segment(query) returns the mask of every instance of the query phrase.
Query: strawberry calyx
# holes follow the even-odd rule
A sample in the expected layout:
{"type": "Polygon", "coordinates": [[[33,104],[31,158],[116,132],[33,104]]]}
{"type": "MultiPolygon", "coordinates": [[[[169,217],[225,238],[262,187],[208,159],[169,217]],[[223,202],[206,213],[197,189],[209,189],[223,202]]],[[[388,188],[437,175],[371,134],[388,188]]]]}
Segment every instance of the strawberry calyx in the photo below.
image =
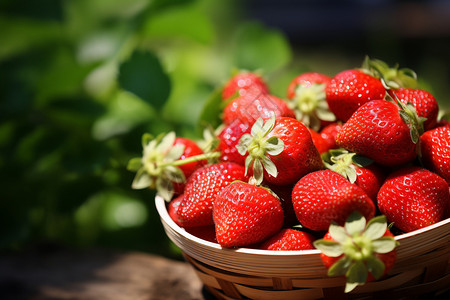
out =
{"type": "Polygon", "coordinates": [[[371,59],[367,56],[366,56],[361,69],[367,70],[371,75],[380,79],[386,89],[413,88],[417,88],[418,85],[416,73],[411,69],[407,68],[403,68],[399,69],[399,65],[397,64],[393,67],[389,67],[385,62],[377,59],[371,59]]]}
{"type": "Polygon", "coordinates": [[[281,153],[284,149],[284,144],[282,140],[275,136],[269,136],[269,134],[275,125],[275,117],[274,115],[264,123],[263,119],[259,118],[254,124],[251,129],[251,133],[247,133],[241,136],[239,143],[236,147],[241,155],[247,155],[245,162],[245,175],[247,175],[251,167],[252,167],[254,182],[257,186],[263,182],[264,170],[269,174],[275,177],[279,174],[276,166],[268,156],[275,156],[281,153]]]}
{"type": "Polygon", "coordinates": [[[357,174],[355,166],[361,167],[365,167],[374,162],[368,158],[349,151],[342,148],[338,149],[333,149],[328,152],[322,156],[324,163],[325,167],[330,170],[334,171],[340,174],[349,180],[351,183],[355,183],[357,178],[357,174]]]}
{"type": "Polygon", "coordinates": [[[366,222],[366,220],[359,212],[355,211],[348,218],[344,226],[340,226],[336,223],[332,222],[329,228],[329,233],[333,240],[320,239],[313,242],[314,246],[321,251],[323,255],[330,257],[340,257],[328,270],[328,276],[332,277],[339,276],[346,276],[346,281],[345,292],[347,293],[351,291],[359,285],[363,285],[367,281],[369,271],[375,279],[379,279],[384,274],[385,268],[384,262],[374,255],[388,253],[394,250],[398,243],[392,236],[385,236],[387,229],[387,223],[385,215],[375,217],[366,222]]]}
{"type": "Polygon", "coordinates": [[[394,93],[394,98],[387,94],[386,95],[386,100],[393,102],[399,106],[399,114],[403,121],[409,126],[410,130],[411,139],[414,144],[418,145],[420,137],[424,132],[424,122],[428,119],[423,117],[418,116],[415,106],[410,102],[406,104],[399,100],[399,99],[394,93]]]}
{"type": "Polygon", "coordinates": [[[149,134],[144,134],[142,138],[143,153],[142,157],[138,157],[130,159],[127,166],[128,170],[137,172],[131,186],[134,189],[141,189],[146,188],[155,189],[159,195],[167,201],[171,200],[174,194],[174,188],[173,183],[183,183],[186,179],[182,171],[179,166],[193,162],[218,157],[220,153],[209,153],[188,157],[184,159],[180,159],[183,154],[185,149],[185,145],[179,144],[175,144],[176,135],[173,131],[167,134],[162,134],[154,138],[149,134]]]}
{"type": "Polygon", "coordinates": [[[296,89],[294,98],[288,102],[288,106],[294,111],[297,119],[307,126],[315,130],[319,130],[321,125],[321,121],[328,121],[332,122],[336,120],[335,115],[330,111],[326,100],[325,87],[326,85],[322,83],[314,83],[310,85],[305,85],[299,84],[296,89]]]}

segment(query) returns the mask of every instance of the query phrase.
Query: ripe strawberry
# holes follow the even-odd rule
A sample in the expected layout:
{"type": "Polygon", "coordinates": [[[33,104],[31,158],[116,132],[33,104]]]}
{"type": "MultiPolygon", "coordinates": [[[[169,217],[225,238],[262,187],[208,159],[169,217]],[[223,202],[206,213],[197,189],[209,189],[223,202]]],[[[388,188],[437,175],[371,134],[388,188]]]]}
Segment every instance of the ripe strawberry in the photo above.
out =
{"type": "Polygon", "coordinates": [[[225,108],[222,117],[223,122],[226,126],[236,121],[252,126],[258,118],[268,119],[273,116],[278,117],[282,117],[280,116],[295,118],[295,114],[281,98],[268,94],[254,94],[256,95],[245,96],[241,96],[232,100],[225,108]]]}
{"type": "Polygon", "coordinates": [[[436,173],[446,180],[449,185],[450,183],[450,125],[444,125],[428,131],[427,131],[422,135],[420,141],[422,161],[425,167],[436,173]]]}
{"type": "Polygon", "coordinates": [[[184,194],[182,194],[178,196],[170,201],[167,207],[168,213],[170,217],[178,226],[182,227],[182,225],[180,221],[178,219],[178,209],[180,204],[184,197],[184,194]]]}
{"type": "Polygon", "coordinates": [[[279,198],[284,212],[284,227],[288,228],[294,226],[298,224],[298,221],[293,207],[292,198],[292,191],[295,184],[287,185],[281,185],[283,186],[278,185],[268,184],[268,188],[279,198]]]}
{"type": "Polygon", "coordinates": [[[438,175],[426,169],[419,167],[414,166],[400,169],[390,174],[380,189],[377,198],[379,210],[387,217],[389,222],[393,222],[395,227],[405,232],[409,232],[435,223],[441,221],[450,201],[450,196],[448,184],[445,180],[438,175]]]}
{"type": "Polygon", "coordinates": [[[129,162],[127,168],[132,171],[136,171],[136,175],[132,184],[132,188],[137,189],[149,188],[156,189],[159,195],[161,195],[166,201],[170,201],[175,193],[181,194],[183,191],[184,182],[191,174],[195,169],[206,163],[206,159],[219,156],[216,154],[203,154],[203,151],[191,140],[184,138],[177,138],[174,132],[171,132],[166,135],[161,135],[155,138],[148,134],[144,134],[142,138],[143,152],[142,157],[132,158],[129,162]]]}
{"type": "Polygon", "coordinates": [[[311,136],[312,139],[315,146],[321,155],[322,154],[327,152],[330,150],[328,141],[323,138],[323,136],[316,131],[310,128],[308,128],[310,132],[311,136]]]}
{"type": "Polygon", "coordinates": [[[315,72],[308,72],[300,75],[293,79],[288,86],[287,97],[290,101],[288,103],[289,107],[295,111],[296,118],[307,126],[317,131],[322,127],[324,123],[335,121],[335,117],[328,108],[328,105],[325,98],[325,89],[331,79],[329,76],[315,72]]]}
{"type": "Polygon", "coordinates": [[[336,172],[348,179],[350,182],[355,184],[364,190],[364,191],[376,204],[376,196],[385,178],[384,169],[369,159],[357,155],[342,149],[335,149],[330,151],[325,155],[323,155],[324,163],[326,168],[336,172]]]}
{"type": "MultiPolygon", "coordinates": [[[[200,147],[192,140],[187,138],[181,137],[177,137],[175,140],[174,145],[180,145],[184,146],[184,151],[180,156],[179,160],[183,160],[195,156],[200,155],[204,153],[200,147]]],[[[179,165],[178,167],[183,173],[185,179],[189,178],[195,170],[199,168],[207,163],[206,159],[201,160],[179,165]]],[[[180,183],[174,182],[174,188],[175,194],[182,194],[185,186],[185,182],[180,183]]]]}
{"type": "Polygon", "coordinates": [[[215,198],[219,191],[235,180],[246,180],[244,167],[234,163],[222,162],[224,163],[213,164],[205,166],[196,170],[187,181],[183,201],[180,203],[178,211],[178,219],[184,227],[189,227],[209,225],[213,224],[212,209],[215,198]]]}
{"type": "Polygon", "coordinates": [[[418,116],[426,118],[423,125],[425,131],[433,128],[436,126],[439,109],[438,103],[433,95],[425,90],[408,88],[401,88],[396,90],[390,90],[389,93],[392,97],[396,96],[399,100],[405,104],[409,103],[410,101],[415,108],[418,116]]]}
{"type": "Polygon", "coordinates": [[[264,242],[258,249],[267,250],[281,251],[292,250],[306,250],[315,249],[313,243],[315,239],[310,233],[289,228],[284,228],[276,234],[264,242]]]}
{"type": "Polygon", "coordinates": [[[402,102],[403,107],[400,111],[398,106],[391,101],[381,100],[373,100],[360,107],[344,125],[336,137],[337,145],[350,151],[367,157],[382,165],[392,166],[396,166],[413,161],[416,157],[416,146],[423,128],[421,125],[422,120],[415,113],[413,108],[405,106],[402,102]]]}
{"type": "Polygon", "coordinates": [[[226,83],[223,89],[222,94],[222,99],[226,100],[234,96],[244,96],[249,93],[258,93],[256,94],[264,93],[264,94],[269,92],[269,88],[263,78],[259,75],[255,73],[242,71],[231,77],[226,83]]]}
{"type": "Polygon", "coordinates": [[[356,212],[350,215],[343,228],[335,223],[331,224],[327,234],[321,239],[314,242],[314,246],[322,251],[321,258],[325,266],[328,270],[328,276],[345,276],[346,280],[345,293],[349,292],[358,286],[382,277],[393,267],[396,257],[396,252],[395,248],[398,244],[394,239],[392,234],[387,227],[386,216],[378,216],[370,220],[366,225],[366,220],[360,213],[356,212]]]}
{"type": "Polygon", "coordinates": [[[236,181],[230,184],[219,192],[215,201],[213,211],[217,240],[220,245],[224,247],[238,247],[247,246],[261,242],[265,240],[280,230],[283,224],[284,214],[279,199],[267,189],[243,182],[236,181]]]}
{"type": "Polygon", "coordinates": [[[240,139],[243,134],[250,133],[251,127],[238,121],[231,123],[222,130],[218,136],[219,140],[218,150],[221,152],[221,161],[234,162],[243,165],[245,164],[245,156],[240,154],[235,146],[239,144],[240,139]]]}
{"type": "Polygon", "coordinates": [[[335,115],[337,119],[346,122],[359,107],[372,100],[377,100],[384,99],[386,91],[380,80],[359,70],[346,70],[339,73],[332,78],[325,90],[326,98],[329,108],[335,115]]]}
{"type": "Polygon", "coordinates": [[[328,125],[321,129],[320,134],[325,140],[328,145],[327,148],[330,149],[335,149],[339,147],[336,144],[336,138],[337,134],[342,127],[343,125],[339,122],[335,122],[328,125]]]}
{"type": "Polygon", "coordinates": [[[185,228],[186,232],[187,232],[199,238],[213,243],[217,243],[217,240],[214,225],[206,225],[206,226],[186,227],[185,228]]]}
{"type": "Polygon", "coordinates": [[[367,218],[373,217],[375,212],[375,206],[373,202],[360,187],[351,183],[345,178],[336,172],[329,170],[320,170],[309,174],[301,178],[294,187],[292,197],[295,212],[300,223],[305,227],[310,229],[319,231],[328,229],[332,220],[342,225],[349,215],[355,210],[360,212],[367,218]]]}
{"type": "Polygon", "coordinates": [[[299,178],[308,173],[322,168],[323,164],[319,153],[313,142],[310,134],[308,128],[299,121],[293,118],[281,117],[277,119],[271,118],[265,124],[261,118],[254,124],[251,130],[251,134],[244,134],[238,146],[239,153],[244,154],[248,153],[245,164],[246,172],[251,172],[258,185],[265,179],[268,183],[279,185],[286,185],[295,183],[299,178]]]}

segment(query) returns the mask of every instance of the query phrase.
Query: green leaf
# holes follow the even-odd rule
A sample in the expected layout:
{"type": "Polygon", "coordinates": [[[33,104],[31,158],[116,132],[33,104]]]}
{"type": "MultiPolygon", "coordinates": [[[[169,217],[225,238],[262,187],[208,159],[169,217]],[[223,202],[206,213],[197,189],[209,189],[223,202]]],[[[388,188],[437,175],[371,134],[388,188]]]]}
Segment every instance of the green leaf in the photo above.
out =
{"type": "Polygon", "coordinates": [[[279,138],[275,136],[273,136],[266,140],[266,152],[270,155],[274,156],[278,155],[282,152],[283,152],[285,146],[283,141],[279,138]]]}
{"type": "Polygon", "coordinates": [[[278,173],[276,165],[266,156],[263,156],[262,159],[262,163],[263,167],[266,171],[269,174],[274,177],[277,177],[278,173]]]}
{"type": "Polygon", "coordinates": [[[246,155],[245,164],[245,175],[249,174],[250,167],[251,167],[254,160],[255,160],[252,156],[248,155],[247,157],[246,155]]]}
{"type": "Polygon", "coordinates": [[[362,261],[355,261],[349,268],[346,274],[347,280],[347,284],[345,289],[345,293],[347,293],[354,289],[355,287],[359,285],[363,285],[367,280],[368,274],[367,268],[366,267],[362,261]]]}
{"type": "Polygon", "coordinates": [[[175,166],[168,166],[164,168],[163,175],[172,182],[181,183],[185,182],[185,178],[184,174],[181,169],[175,166]]]}
{"type": "Polygon", "coordinates": [[[373,160],[367,157],[357,154],[353,156],[352,155],[352,160],[354,164],[360,167],[366,167],[372,164],[373,162],[373,160]]]}
{"type": "Polygon", "coordinates": [[[239,144],[236,145],[236,147],[239,153],[244,156],[247,152],[248,151],[248,147],[250,144],[252,140],[252,136],[250,134],[246,133],[247,134],[242,135],[240,139],[239,144]]]}
{"type": "Polygon", "coordinates": [[[171,88],[171,84],[169,76],[166,74],[158,58],[152,52],[146,51],[135,51],[129,59],[120,65],[118,79],[121,87],[126,90],[134,94],[156,108],[161,110],[169,96],[171,88]]]}
{"type": "Polygon", "coordinates": [[[156,189],[158,194],[167,202],[171,200],[174,194],[174,188],[172,182],[168,179],[164,177],[158,177],[157,181],[156,182],[156,189]]]}
{"type": "Polygon", "coordinates": [[[382,277],[380,276],[383,276],[385,268],[385,264],[379,259],[375,257],[369,257],[366,259],[366,263],[368,271],[373,275],[375,279],[378,279],[382,277]]]}
{"type": "Polygon", "coordinates": [[[254,159],[253,162],[253,177],[254,177],[256,181],[256,185],[260,185],[262,182],[264,177],[263,172],[263,166],[260,160],[256,159],[254,159]]]}
{"type": "Polygon", "coordinates": [[[127,165],[127,170],[132,171],[138,171],[142,166],[142,159],[141,157],[138,157],[130,159],[127,165]]]}
{"type": "Polygon", "coordinates": [[[385,236],[373,241],[372,243],[373,249],[373,251],[377,253],[388,253],[395,249],[397,245],[397,243],[393,237],[385,236]]]}
{"type": "Polygon", "coordinates": [[[357,179],[357,173],[355,169],[350,166],[349,167],[345,169],[345,175],[351,183],[355,183],[357,179]]]}
{"type": "Polygon", "coordinates": [[[342,247],[338,242],[327,240],[320,239],[313,242],[314,246],[318,249],[324,254],[331,257],[338,257],[344,253],[342,247]]]}
{"type": "Polygon", "coordinates": [[[214,128],[221,124],[221,118],[220,118],[223,108],[224,102],[222,99],[222,87],[215,89],[210,95],[204,104],[202,110],[200,114],[198,123],[200,127],[211,126],[214,128]]]}
{"type": "Polygon", "coordinates": [[[340,226],[334,222],[332,222],[329,227],[329,232],[332,238],[337,241],[337,242],[342,244],[342,243],[346,242],[349,237],[346,232],[344,227],[340,226]]]}
{"type": "Polygon", "coordinates": [[[327,275],[331,277],[333,277],[342,276],[346,274],[352,262],[352,260],[346,256],[344,256],[341,258],[328,269],[327,275]]]}
{"type": "Polygon", "coordinates": [[[371,219],[368,223],[365,230],[364,235],[372,240],[375,240],[381,238],[385,233],[387,229],[387,223],[386,218],[383,214],[382,216],[378,216],[371,219]]]}
{"type": "MultiPolygon", "coordinates": [[[[265,124],[262,118],[258,118],[254,124],[253,125],[251,129],[251,136],[253,136],[253,137],[259,134],[261,134],[263,137],[264,135],[262,134],[263,130],[265,124]]],[[[267,122],[266,123],[267,125],[267,122]]]]}
{"type": "Polygon", "coordinates": [[[251,70],[261,69],[266,72],[270,72],[286,66],[290,61],[292,57],[292,52],[287,38],[280,32],[266,27],[259,23],[249,23],[240,25],[237,34],[236,39],[233,44],[235,45],[233,56],[236,59],[234,64],[237,68],[251,70]]]}
{"type": "Polygon", "coordinates": [[[153,181],[151,177],[146,173],[144,168],[140,168],[142,169],[139,169],[132,183],[132,188],[135,189],[142,189],[147,188],[153,185],[153,181]]]}
{"type": "Polygon", "coordinates": [[[155,150],[160,153],[164,153],[164,154],[168,153],[170,149],[173,149],[173,146],[175,142],[176,136],[175,132],[171,131],[173,132],[170,132],[162,138],[162,139],[158,145],[155,150]]]}
{"type": "Polygon", "coordinates": [[[354,211],[347,219],[345,223],[345,228],[348,234],[352,236],[358,235],[362,233],[364,231],[366,224],[366,220],[358,211],[354,211]]]}

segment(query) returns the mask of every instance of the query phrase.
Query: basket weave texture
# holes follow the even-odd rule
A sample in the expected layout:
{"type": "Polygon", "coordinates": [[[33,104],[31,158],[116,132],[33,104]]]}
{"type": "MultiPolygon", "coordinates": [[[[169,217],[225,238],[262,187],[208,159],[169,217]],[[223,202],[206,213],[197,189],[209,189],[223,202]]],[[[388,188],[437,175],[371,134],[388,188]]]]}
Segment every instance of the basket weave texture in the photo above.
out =
{"type": "Polygon", "coordinates": [[[394,237],[400,244],[397,248],[397,257],[394,267],[383,279],[360,286],[348,294],[344,294],[345,279],[328,277],[327,271],[323,265],[318,250],[292,251],[275,251],[251,249],[247,248],[231,249],[222,248],[220,245],[197,238],[175,224],[168,214],[164,200],[157,196],[155,200],[156,206],[166,233],[172,242],[180,248],[187,261],[192,265],[198,276],[208,290],[218,299],[275,299],[280,300],[305,299],[414,299],[421,295],[428,298],[445,294],[450,291],[450,218],[422,229],[394,237]]]}

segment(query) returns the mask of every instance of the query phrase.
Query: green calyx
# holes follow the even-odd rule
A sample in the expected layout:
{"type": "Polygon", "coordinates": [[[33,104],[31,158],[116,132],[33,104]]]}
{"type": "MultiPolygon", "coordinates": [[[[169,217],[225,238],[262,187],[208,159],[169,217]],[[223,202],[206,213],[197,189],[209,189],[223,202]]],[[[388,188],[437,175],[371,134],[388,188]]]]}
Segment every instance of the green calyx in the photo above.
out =
{"type": "Polygon", "coordinates": [[[141,189],[148,188],[157,190],[158,194],[168,201],[173,198],[174,192],[173,183],[181,183],[185,182],[185,177],[179,166],[185,164],[206,159],[220,155],[217,153],[205,154],[194,156],[181,160],[180,159],[184,152],[186,146],[179,144],[174,145],[176,137],[175,132],[171,132],[166,135],[162,134],[155,138],[148,134],[144,134],[142,138],[143,153],[142,157],[131,158],[126,168],[131,171],[135,171],[136,175],[132,183],[132,189],[141,189]]]}
{"type": "Polygon", "coordinates": [[[393,102],[399,106],[399,112],[400,116],[405,123],[409,126],[411,139],[414,144],[418,145],[419,140],[424,131],[424,122],[428,119],[423,117],[419,117],[413,104],[409,102],[406,104],[399,100],[397,96],[394,94],[395,99],[394,99],[388,95],[386,96],[386,100],[393,102]]]}
{"type": "Polygon", "coordinates": [[[245,162],[245,169],[246,175],[251,166],[253,171],[253,177],[250,181],[258,185],[262,184],[265,169],[268,174],[275,177],[279,174],[275,164],[271,160],[268,155],[275,156],[280,154],[284,149],[284,144],[282,140],[275,136],[268,137],[275,124],[275,118],[274,116],[265,122],[260,118],[254,123],[250,134],[244,134],[241,138],[238,145],[236,147],[241,155],[247,155],[245,162]]]}
{"type": "Polygon", "coordinates": [[[333,149],[329,151],[329,152],[322,156],[324,163],[325,167],[330,170],[334,171],[340,174],[346,178],[352,183],[356,183],[355,182],[357,178],[357,174],[355,166],[364,167],[369,165],[374,162],[370,159],[348,151],[342,148],[340,149],[333,149]]]}
{"type": "Polygon", "coordinates": [[[417,88],[418,85],[416,73],[412,70],[408,68],[401,68],[400,70],[398,64],[391,68],[384,62],[380,60],[374,59],[370,59],[367,55],[362,65],[362,69],[367,73],[381,80],[386,89],[411,88],[417,88]]]}
{"type": "Polygon", "coordinates": [[[369,272],[373,275],[375,279],[378,279],[384,274],[385,266],[383,262],[374,255],[378,253],[380,254],[392,252],[398,244],[392,236],[384,236],[387,229],[386,216],[377,216],[366,222],[366,220],[360,213],[355,211],[348,218],[344,226],[342,227],[333,222],[329,228],[329,233],[333,240],[326,240],[322,239],[314,241],[314,246],[324,254],[330,257],[342,257],[328,269],[328,276],[346,276],[346,282],[345,293],[350,292],[359,285],[363,285],[367,280],[369,272]]]}
{"type": "Polygon", "coordinates": [[[294,110],[297,119],[307,126],[316,131],[320,129],[321,121],[335,121],[336,119],[334,114],[330,111],[326,101],[325,88],[325,84],[313,84],[310,86],[300,85],[297,86],[294,99],[288,103],[289,107],[294,110]]]}

